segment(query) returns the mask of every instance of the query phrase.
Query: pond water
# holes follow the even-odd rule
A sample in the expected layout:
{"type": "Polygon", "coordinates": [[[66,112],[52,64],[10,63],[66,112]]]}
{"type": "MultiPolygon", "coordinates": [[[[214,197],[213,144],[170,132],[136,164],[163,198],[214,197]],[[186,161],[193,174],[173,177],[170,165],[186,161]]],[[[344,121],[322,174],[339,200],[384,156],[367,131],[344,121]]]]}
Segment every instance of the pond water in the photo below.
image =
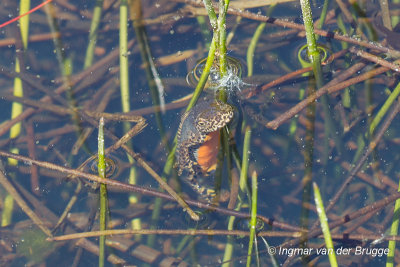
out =
{"type": "MultiPolygon", "coordinates": [[[[72,175],[71,169],[97,175],[98,123],[101,116],[105,117],[105,146],[110,147],[107,178],[120,183],[108,184],[108,229],[143,229],[142,234],[115,234],[106,238],[106,265],[169,266],[221,266],[241,266],[246,264],[249,241],[248,237],[252,178],[257,181],[257,213],[260,217],[257,240],[252,257],[252,266],[299,265],[329,266],[315,206],[312,181],[319,186],[331,228],[335,254],[340,266],[373,266],[386,264],[390,232],[400,170],[397,166],[399,137],[399,121],[390,117],[397,113],[398,78],[394,61],[398,56],[395,46],[398,34],[395,29],[388,29],[383,9],[378,3],[356,4],[340,7],[335,3],[329,4],[318,42],[326,56],[323,60],[321,85],[315,81],[305,51],[299,52],[306,43],[305,33],[301,31],[302,19],[300,3],[285,1],[274,6],[264,5],[259,1],[231,1],[226,23],[228,56],[241,65],[241,77],[233,76],[227,81],[227,103],[233,107],[234,115],[216,129],[202,132],[193,128],[182,129],[200,139],[178,145],[181,154],[187,151],[186,163],[198,164],[202,145],[216,132],[223,144],[209,146],[213,155],[219,157],[217,165],[209,164],[198,173],[196,179],[188,168],[178,168],[168,160],[181,120],[197,82],[191,73],[201,59],[206,58],[212,37],[212,30],[202,2],[153,0],[129,2],[128,45],[127,52],[119,57],[120,2],[105,0],[95,43],[93,61],[85,67],[89,33],[95,2],[57,0],[30,14],[29,43],[25,50],[17,22],[0,28],[0,110],[0,150],[2,174],[0,178],[0,266],[42,265],[79,266],[97,266],[99,237],[61,241],[46,241],[46,237],[99,230],[99,194],[98,183],[72,175]],[[155,178],[166,179],[173,190],[185,199],[201,220],[194,221],[186,210],[163,190],[155,178]],[[274,121],[312,93],[318,85],[329,93],[312,100],[281,122],[274,121]],[[16,73],[17,59],[24,93],[15,93],[16,73]],[[211,200],[213,207],[198,192],[209,188],[217,197],[211,200]],[[248,158],[248,172],[242,174],[244,191],[238,187],[245,154],[248,158]],[[7,159],[8,152],[24,156],[17,162],[7,159]],[[132,136],[122,144],[118,140],[131,129],[132,136]],[[122,78],[125,59],[129,80],[122,78]],[[182,231],[191,229],[215,231],[190,233],[182,231]],[[22,102],[21,115],[12,113],[18,106],[22,102]],[[245,136],[249,137],[249,148],[244,150],[245,136]],[[67,216],[57,225],[65,209],[67,216]],[[125,84],[129,92],[119,92],[125,84]],[[230,219],[234,208],[237,219],[230,219]],[[128,187],[127,183],[134,183],[140,187],[128,187]],[[261,34],[258,39],[253,36],[258,30],[261,34]],[[148,233],[149,228],[161,231],[148,233]]],[[[18,15],[18,5],[13,1],[1,1],[0,23],[18,15]]],[[[208,111],[206,106],[196,106],[183,127],[198,127],[199,112],[208,111]]],[[[313,1],[312,8],[314,20],[321,18],[324,1],[313,1]]],[[[399,5],[389,2],[392,26],[397,25],[399,5]]],[[[209,82],[201,97],[216,98],[209,82]]],[[[399,252],[395,251],[394,262],[399,263],[399,252]]],[[[32,1],[31,9],[41,2],[32,1]]]]}

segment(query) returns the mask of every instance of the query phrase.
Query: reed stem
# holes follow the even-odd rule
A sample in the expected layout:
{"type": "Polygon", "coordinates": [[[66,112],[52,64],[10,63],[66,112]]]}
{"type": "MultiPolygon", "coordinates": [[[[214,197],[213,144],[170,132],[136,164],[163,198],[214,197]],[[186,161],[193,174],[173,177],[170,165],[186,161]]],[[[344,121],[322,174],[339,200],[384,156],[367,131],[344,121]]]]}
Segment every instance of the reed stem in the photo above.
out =
{"type": "MultiPolygon", "coordinates": [[[[98,143],[98,173],[99,177],[106,179],[106,174],[105,170],[106,170],[104,146],[104,118],[101,118],[99,122],[98,143]]],[[[106,230],[107,199],[107,188],[106,184],[100,184],[100,217],[99,221],[100,227],[100,231],[106,230]]],[[[100,267],[104,266],[105,254],[105,244],[106,236],[101,235],[99,239],[99,265],[100,267]]]]}
{"type": "MultiPolygon", "coordinates": [[[[131,110],[130,101],[129,75],[128,40],[128,4],[127,0],[121,0],[120,7],[119,26],[119,41],[120,49],[119,53],[120,75],[120,91],[122,108],[122,112],[126,113],[131,110]]],[[[130,155],[126,155],[131,166],[129,172],[129,184],[137,184],[137,172],[136,168],[135,161],[130,155]]],[[[135,219],[131,221],[132,229],[141,229],[141,219],[135,219]]],[[[129,194],[129,204],[136,204],[138,201],[138,197],[134,194],[129,194]]],[[[124,133],[127,133],[130,129],[130,122],[124,122],[123,127],[124,133]]],[[[131,148],[131,143],[129,142],[126,144],[131,148]]]]}
{"type": "MultiPolygon", "coordinates": [[[[7,194],[4,201],[6,205],[4,207],[2,213],[1,226],[6,226],[12,223],[12,214],[14,207],[14,201],[12,196],[7,194]]],[[[21,36],[23,48],[23,52],[27,49],[28,45],[29,25],[29,15],[27,14],[19,19],[21,36]]],[[[14,84],[13,95],[17,97],[24,97],[22,80],[17,76],[14,80],[14,84]]],[[[20,115],[23,111],[23,105],[18,102],[13,102],[11,109],[11,119],[12,119],[20,115]]],[[[21,123],[17,123],[11,127],[10,132],[10,139],[16,138],[20,135],[21,131],[21,123]]],[[[19,14],[21,15],[26,13],[29,11],[31,2],[27,0],[25,1],[20,1],[20,10],[19,14]]],[[[21,67],[21,63],[17,56],[15,64],[15,72],[19,74],[21,67]]],[[[15,166],[19,163],[17,161],[12,159],[8,159],[8,163],[13,166],[15,166]]],[[[13,153],[18,154],[20,149],[16,148],[12,148],[10,151],[13,153]]]]}
{"type": "MultiPolygon", "coordinates": [[[[389,235],[393,236],[397,236],[398,234],[399,223],[400,215],[400,201],[398,198],[395,202],[395,206],[394,208],[392,222],[390,230],[389,235]]],[[[393,267],[394,265],[394,261],[396,246],[396,241],[391,239],[388,243],[389,252],[388,253],[386,263],[386,267],[393,267]]],[[[400,181],[399,183],[398,192],[400,191],[400,181]]]]}
{"type": "Polygon", "coordinates": [[[96,0],[95,9],[94,7],[93,16],[91,23],[89,34],[89,43],[87,47],[85,59],[84,64],[84,69],[85,69],[91,66],[93,61],[94,50],[96,45],[97,39],[97,34],[101,19],[103,3],[103,0],[96,0]]]}
{"type": "Polygon", "coordinates": [[[398,83],[394,90],[392,92],[387,99],[374,118],[371,123],[369,127],[369,133],[371,136],[374,132],[377,126],[381,121],[383,118],[387,113],[387,112],[392,105],[393,103],[399,95],[400,93],[400,83],[398,83]]]}
{"type": "Polygon", "coordinates": [[[253,244],[255,240],[256,236],[257,218],[257,196],[258,188],[257,177],[257,173],[254,171],[251,178],[252,184],[252,190],[251,207],[250,228],[249,244],[248,249],[248,254],[246,267],[250,267],[251,263],[251,256],[253,248],[253,244]]]}
{"type": "Polygon", "coordinates": [[[337,267],[338,265],[336,258],[335,250],[333,244],[330,232],[328,223],[328,219],[325,213],[324,207],[321,195],[318,187],[316,183],[314,181],[313,185],[314,191],[314,198],[318,215],[320,220],[321,227],[323,234],[328,255],[331,267],[337,267]]]}

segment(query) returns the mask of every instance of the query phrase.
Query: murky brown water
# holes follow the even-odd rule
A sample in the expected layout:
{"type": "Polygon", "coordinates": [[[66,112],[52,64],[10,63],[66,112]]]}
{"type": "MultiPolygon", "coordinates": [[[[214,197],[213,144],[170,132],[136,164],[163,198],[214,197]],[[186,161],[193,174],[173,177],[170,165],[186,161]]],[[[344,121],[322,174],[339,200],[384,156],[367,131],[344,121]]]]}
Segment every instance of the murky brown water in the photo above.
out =
{"type": "MultiPolygon", "coordinates": [[[[128,52],[120,57],[129,63],[129,97],[123,93],[130,111],[123,114],[120,89],[119,26],[119,2],[105,0],[92,65],[83,69],[94,2],[58,0],[50,5],[49,20],[44,7],[30,15],[29,45],[24,49],[16,22],[0,29],[1,140],[0,215],[3,221],[0,230],[0,266],[39,265],[96,266],[98,262],[98,237],[47,242],[46,237],[98,230],[98,184],[83,177],[77,179],[72,170],[96,174],[97,126],[100,116],[106,119],[105,145],[109,150],[111,179],[116,182],[108,185],[109,229],[143,228],[143,233],[107,236],[107,264],[165,266],[220,266],[228,243],[233,245],[233,255],[230,260],[235,266],[245,265],[248,245],[248,228],[249,196],[238,188],[244,153],[248,155],[248,185],[251,189],[251,174],[257,173],[258,191],[257,213],[262,221],[256,249],[261,267],[273,265],[265,240],[276,249],[276,263],[296,266],[310,262],[318,266],[327,266],[329,258],[319,250],[325,244],[319,232],[311,182],[318,184],[326,208],[339,266],[356,266],[383,265],[387,259],[384,251],[388,246],[386,236],[391,226],[399,173],[397,148],[399,131],[397,117],[392,120],[398,110],[396,60],[399,53],[396,49],[397,32],[386,27],[379,4],[339,7],[331,2],[318,41],[327,52],[327,58],[323,60],[322,91],[329,93],[306,103],[302,109],[288,111],[313,92],[316,85],[308,65],[298,60],[298,50],[305,44],[300,7],[297,2],[280,3],[272,9],[255,1],[231,1],[227,19],[228,55],[242,63],[242,80],[232,76],[223,84],[228,86],[228,104],[234,107],[234,117],[224,130],[225,142],[222,146],[228,153],[222,154],[215,170],[198,179],[199,185],[216,190],[217,198],[212,202],[221,208],[206,212],[207,203],[186,182],[188,173],[178,176],[172,164],[166,164],[182,115],[197,82],[187,83],[186,76],[207,53],[212,33],[204,8],[191,1],[141,1],[141,18],[138,6],[130,5],[129,14],[139,16],[128,22],[128,52]],[[171,188],[189,201],[188,205],[202,216],[199,222],[193,221],[185,210],[162,189],[155,178],[164,177],[171,188]],[[16,58],[20,64],[23,95],[13,96],[16,58]],[[22,114],[10,121],[13,100],[23,104],[22,114]],[[262,31],[253,53],[247,52],[256,28],[262,31]],[[308,242],[302,243],[297,239],[301,226],[309,231],[308,242]],[[246,125],[251,131],[249,151],[243,151],[246,125]],[[6,159],[9,152],[22,155],[18,163],[6,159]],[[200,230],[213,229],[214,233],[195,233],[181,232],[193,228],[200,230]],[[228,239],[229,215],[237,215],[228,239]],[[14,203],[10,222],[5,219],[10,203],[14,203]],[[10,137],[11,126],[20,127],[20,133],[10,137]],[[384,103],[392,100],[393,104],[384,112],[384,103]],[[50,20],[55,31],[56,41],[52,39],[50,20]],[[55,227],[66,208],[67,216],[55,227]],[[351,22],[348,14],[352,14],[359,19],[351,22]],[[247,53],[254,55],[250,67],[247,53]],[[345,248],[352,248],[346,256],[341,252],[345,248]],[[268,11],[274,19],[263,17],[268,11]],[[139,187],[127,186],[134,181],[139,187]],[[130,130],[131,136],[121,139],[130,130]],[[160,232],[145,232],[156,228],[160,232]],[[280,122],[281,115],[289,115],[280,122]],[[387,196],[387,202],[379,202],[387,196]],[[301,248],[310,250],[287,250],[301,248]]],[[[0,11],[0,23],[18,15],[17,4],[12,1],[2,1],[0,11]]],[[[398,18],[398,5],[390,2],[390,14],[394,27],[398,18]]],[[[193,147],[188,154],[192,163],[198,162],[199,147],[193,147]]],[[[319,18],[323,3],[319,1],[313,7],[314,18],[319,18]]],[[[397,250],[393,262],[400,262],[397,250]]],[[[40,3],[33,1],[31,8],[40,3]]]]}

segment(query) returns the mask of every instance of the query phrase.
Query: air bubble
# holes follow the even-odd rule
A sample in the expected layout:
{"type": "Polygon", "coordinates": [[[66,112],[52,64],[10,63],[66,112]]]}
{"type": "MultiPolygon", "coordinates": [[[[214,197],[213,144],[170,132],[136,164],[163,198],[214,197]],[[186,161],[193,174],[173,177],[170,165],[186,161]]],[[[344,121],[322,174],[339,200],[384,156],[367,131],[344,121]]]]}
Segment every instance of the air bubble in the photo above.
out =
{"type": "MultiPolygon", "coordinates": [[[[213,90],[219,90],[222,88],[226,88],[226,90],[232,92],[236,90],[241,90],[245,86],[250,86],[252,85],[243,82],[241,78],[242,74],[242,67],[240,61],[232,57],[228,56],[227,59],[227,72],[225,76],[221,78],[220,73],[219,67],[216,62],[210,71],[208,80],[206,86],[206,88],[213,90]]],[[[187,78],[187,83],[195,88],[203,72],[207,59],[208,58],[201,59],[191,72],[188,73],[187,78]]]]}

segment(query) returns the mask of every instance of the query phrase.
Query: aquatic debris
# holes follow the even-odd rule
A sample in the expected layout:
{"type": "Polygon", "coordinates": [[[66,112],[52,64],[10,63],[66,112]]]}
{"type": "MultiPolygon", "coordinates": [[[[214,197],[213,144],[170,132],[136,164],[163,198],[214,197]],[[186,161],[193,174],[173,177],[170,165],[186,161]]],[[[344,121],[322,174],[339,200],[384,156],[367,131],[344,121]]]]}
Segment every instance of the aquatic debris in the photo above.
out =
{"type": "MultiPolygon", "coordinates": [[[[213,67],[211,68],[208,80],[205,88],[209,90],[219,90],[222,88],[229,92],[235,92],[236,90],[240,91],[243,87],[247,86],[251,86],[251,84],[244,83],[241,78],[242,74],[242,66],[239,60],[229,56],[227,58],[227,71],[226,75],[221,78],[218,63],[215,62],[213,67]]],[[[186,78],[188,84],[194,87],[196,86],[199,80],[205,65],[207,58],[204,58],[198,62],[191,72],[189,72],[186,78]]]]}

